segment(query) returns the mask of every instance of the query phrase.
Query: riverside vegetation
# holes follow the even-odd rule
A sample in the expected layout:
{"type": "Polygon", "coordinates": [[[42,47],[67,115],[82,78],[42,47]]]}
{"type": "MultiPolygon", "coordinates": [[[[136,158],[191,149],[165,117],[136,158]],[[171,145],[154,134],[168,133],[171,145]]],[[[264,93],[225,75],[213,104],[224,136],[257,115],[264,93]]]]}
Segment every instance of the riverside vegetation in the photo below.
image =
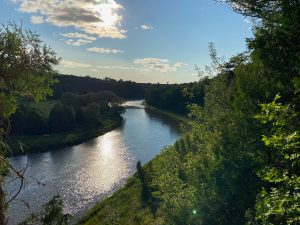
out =
{"type": "Polygon", "coordinates": [[[54,148],[77,144],[95,137],[120,125],[122,121],[121,113],[125,109],[120,105],[124,100],[113,93],[109,91],[103,91],[95,93],[88,93],[83,95],[79,95],[67,92],[63,94],[60,100],[42,102],[38,104],[28,103],[25,102],[20,104],[16,112],[11,118],[11,136],[7,141],[14,154],[25,153],[36,151],[44,151],[54,148]]]}
{"type": "MultiPolygon", "coordinates": [[[[299,176],[300,166],[299,106],[300,76],[300,4],[298,0],[292,1],[279,0],[277,1],[227,0],[221,2],[229,4],[239,13],[257,19],[253,29],[255,35],[247,40],[248,50],[222,62],[217,56],[214,46],[210,45],[212,64],[210,71],[217,74],[213,77],[203,77],[195,84],[173,85],[150,88],[145,95],[147,104],[184,114],[190,118],[188,128],[182,138],[173,145],[165,148],[162,153],[144,166],[137,164],[137,173],[129,179],[126,185],[109,198],[99,203],[79,220],[79,224],[125,224],[214,225],[245,225],[295,225],[300,223],[300,180],[299,176]]],[[[9,117],[15,111],[10,108],[0,115],[9,117]]],[[[13,100],[18,97],[13,95],[9,106],[16,107],[13,100]]],[[[2,171],[5,171],[5,161],[1,161],[2,171]]],[[[46,92],[38,92],[43,96],[49,93],[49,88],[46,92]]],[[[2,208],[6,205],[2,193],[2,208]]],[[[53,214],[60,218],[66,218],[61,214],[53,214]]],[[[6,217],[3,212],[0,219],[6,217]]],[[[2,96],[9,94],[3,91],[2,96]]],[[[12,88],[8,84],[5,88],[12,88]]],[[[62,219],[60,224],[66,223],[62,219]]]]}

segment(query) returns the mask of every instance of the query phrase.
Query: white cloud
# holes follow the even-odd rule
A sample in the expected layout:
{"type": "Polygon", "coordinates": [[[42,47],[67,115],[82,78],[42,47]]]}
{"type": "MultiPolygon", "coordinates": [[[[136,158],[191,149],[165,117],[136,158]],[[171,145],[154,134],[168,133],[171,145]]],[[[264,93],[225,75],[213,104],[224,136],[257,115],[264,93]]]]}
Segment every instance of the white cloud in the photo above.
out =
{"type": "Polygon", "coordinates": [[[43,20],[48,23],[61,27],[73,27],[86,33],[100,37],[118,38],[119,39],[126,38],[125,34],[127,31],[121,28],[122,17],[120,14],[120,10],[124,7],[116,2],[116,0],[84,0],[86,1],[78,0],[14,0],[10,0],[14,3],[19,5],[19,11],[36,15],[43,16],[43,20]]]}
{"type": "Polygon", "coordinates": [[[132,70],[140,72],[150,71],[149,70],[142,68],[131,66],[122,66],[118,65],[110,66],[103,65],[100,65],[96,67],[100,69],[116,70],[132,70]]]}
{"type": "Polygon", "coordinates": [[[33,16],[35,15],[31,16],[31,22],[34,24],[41,24],[45,22],[43,16],[33,16]]]}
{"type": "Polygon", "coordinates": [[[140,29],[147,30],[153,30],[154,28],[150,25],[148,25],[144,24],[140,26],[142,28],[140,29]]]}
{"type": "Polygon", "coordinates": [[[103,48],[93,47],[92,48],[88,48],[87,51],[93,52],[101,54],[112,54],[123,53],[124,51],[116,49],[103,48]]]}
{"type": "Polygon", "coordinates": [[[136,64],[142,65],[145,69],[152,70],[157,70],[161,72],[173,72],[177,71],[177,69],[181,67],[186,66],[186,64],[184,63],[179,62],[173,65],[171,65],[168,59],[154,58],[140,58],[142,59],[137,59],[133,62],[136,64]]]}
{"type": "Polygon", "coordinates": [[[181,62],[176,62],[178,63],[174,64],[174,67],[181,68],[187,66],[188,66],[188,64],[181,62]]]}
{"type": "Polygon", "coordinates": [[[92,41],[83,39],[74,40],[72,39],[67,39],[69,40],[65,41],[66,44],[75,46],[79,46],[84,45],[90,43],[92,43],[92,41]]]}
{"type": "Polygon", "coordinates": [[[61,33],[59,34],[65,37],[72,38],[79,38],[88,40],[93,41],[95,41],[97,38],[93,36],[90,36],[86,34],[80,33],[74,32],[76,33],[61,33]]]}
{"type": "Polygon", "coordinates": [[[83,63],[76,62],[67,60],[62,60],[61,64],[60,65],[64,67],[71,68],[87,68],[92,67],[92,65],[83,63]]]}

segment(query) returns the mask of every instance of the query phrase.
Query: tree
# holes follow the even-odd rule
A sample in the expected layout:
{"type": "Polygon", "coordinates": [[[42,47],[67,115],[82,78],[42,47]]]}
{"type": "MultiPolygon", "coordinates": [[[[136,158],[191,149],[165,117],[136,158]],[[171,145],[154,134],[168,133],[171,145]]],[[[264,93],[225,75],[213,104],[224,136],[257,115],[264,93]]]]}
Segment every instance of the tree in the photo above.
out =
{"type": "Polygon", "coordinates": [[[248,16],[264,19],[264,20],[277,21],[283,13],[287,12],[291,12],[294,8],[299,7],[299,3],[300,4],[298,0],[292,0],[288,1],[284,0],[254,0],[256,1],[250,0],[216,0],[216,1],[229,4],[235,11],[243,15],[248,16]]]}
{"type": "Polygon", "coordinates": [[[61,132],[69,130],[74,127],[75,123],[74,113],[72,108],[66,105],[60,104],[55,104],[50,113],[48,121],[49,128],[51,132],[61,132]]]}
{"type": "Polygon", "coordinates": [[[71,216],[69,214],[65,214],[63,211],[63,202],[60,196],[59,195],[55,195],[49,202],[45,204],[40,212],[36,214],[32,214],[30,217],[20,224],[21,225],[34,225],[38,224],[45,225],[67,225],[71,216]]]}
{"type": "Polygon", "coordinates": [[[299,152],[300,144],[300,137],[299,114],[295,112],[291,105],[284,105],[281,103],[277,103],[280,98],[278,95],[273,102],[268,104],[261,104],[262,110],[260,114],[256,115],[257,119],[266,126],[271,126],[270,132],[264,135],[262,139],[268,149],[266,150],[271,152],[270,158],[268,159],[265,167],[259,171],[258,175],[265,182],[260,193],[257,198],[256,205],[256,218],[264,225],[274,224],[275,225],[284,224],[295,225],[300,223],[300,214],[299,210],[300,196],[300,156],[299,152]]]}
{"type": "Polygon", "coordinates": [[[79,108],[76,110],[75,117],[75,121],[77,125],[83,125],[85,122],[84,113],[82,109],[83,108],[79,108]]]}
{"type": "Polygon", "coordinates": [[[101,124],[101,119],[100,108],[99,104],[93,103],[89,103],[91,104],[88,104],[84,111],[84,114],[85,122],[90,125],[95,126],[100,126],[101,124]]]}
{"type": "Polygon", "coordinates": [[[52,94],[51,85],[55,82],[54,78],[56,74],[53,70],[53,66],[59,63],[59,59],[56,57],[55,53],[51,48],[44,45],[37,34],[29,30],[23,30],[22,27],[15,24],[10,24],[1,28],[0,29],[0,104],[1,102],[0,113],[1,117],[8,117],[15,112],[17,105],[17,100],[21,97],[26,97],[33,100],[39,101],[45,99],[45,97],[52,94]]]}
{"type": "Polygon", "coordinates": [[[259,79],[265,87],[270,93],[268,93],[268,102],[271,102],[276,93],[280,93],[283,100],[290,101],[293,97],[294,91],[293,84],[300,75],[300,2],[297,0],[261,0],[257,1],[249,0],[225,0],[225,2],[231,5],[234,10],[244,15],[254,17],[260,20],[254,28],[254,37],[247,39],[248,47],[250,51],[250,57],[252,64],[255,64],[257,77],[260,76],[259,79]]]}
{"type": "MultiPolygon", "coordinates": [[[[55,81],[56,72],[52,68],[59,63],[60,59],[56,57],[55,53],[51,48],[44,45],[37,34],[29,30],[25,30],[20,26],[10,22],[8,25],[3,25],[0,29],[0,155],[1,159],[0,164],[0,168],[3,170],[9,163],[4,157],[4,153],[6,150],[6,146],[4,138],[9,132],[10,123],[8,118],[16,111],[18,99],[25,97],[37,101],[43,100],[47,96],[52,94],[51,86],[55,81]]],[[[2,187],[4,180],[4,173],[0,172],[0,224],[6,224],[5,211],[7,204],[5,201],[5,194],[2,187]]]]}
{"type": "Polygon", "coordinates": [[[27,113],[26,118],[26,123],[25,130],[26,134],[35,134],[33,135],[39,134],[43,134],[47,133],[48,129],[47,128],[47,123],[45,119],[42,114],[38,111],[34,109],[30,109],[27,113]]]}
{"type": "Polygon", "coordinates": [[[27,109],[26,111],[25,107],[19,107],[15,113],[11,118],[11,132],[14,134],[23,134],[24,130],[25,132],[26,124],[26,119],[27,109]]]}
{"type": "Polygon", "coordinates": [[[150,201],[151,194],[150,192],[148,180],[148,177],[143,168],[140,161],[138,161],[136,166],[137,170],[137,174],[139,179],[140,179],[141,183],[141,196],[142,204],[144,205],[148,202],[150,201]]]}

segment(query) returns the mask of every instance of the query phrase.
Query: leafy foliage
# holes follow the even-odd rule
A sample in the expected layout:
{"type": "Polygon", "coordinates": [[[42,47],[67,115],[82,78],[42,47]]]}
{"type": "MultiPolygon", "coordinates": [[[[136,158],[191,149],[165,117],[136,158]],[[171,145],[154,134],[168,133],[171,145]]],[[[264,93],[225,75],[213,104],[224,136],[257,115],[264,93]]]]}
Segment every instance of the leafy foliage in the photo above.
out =
{"type": "MultiPolygon", "coordinates": [[[[299,101],[298,92],[300,44],[299,13],[299,1],[228,1],[238,11],[246,15],[258,17],[260,21],[254,29],[254,37],[247,40],[249,52],[235,56],[222,64],[214,51],[211,51],[213,62],[219,72],[216,77],[210,79],[204,84],[203,105],[193,104],[189,105],[192,129],[189,135],[189,147],[185,147],[184,138],[170,148],[165,161],[160,159],[153,181],[156,188],[157,197],[161,199],[161,206],[166,214],[165,220],[172,224],[229,224],[299,224],[299,144],[298,123],[299,117],[295,110],[299,108],[299,101]],[[275,102],[268,104],[263,104],[263,113],[256,117],[264,123],[258,124],[253,117],[260,112],[259,102],[270,102],[279,91],[286,106],[275,102]],[[186,205],[181,205],[176,202],[194,202],[196,216],[185,213],[184,209],[191,209],[186,205]],[[179,191],[184,191],[187,186],[195,190],[193,195],[186,195],[184,201],[179,191]],[[178,207],[177,214],[168,211],[173,207],[178,207]],[[262,141],[260,136],[263,132],[265,135],[262,141]],[[178,217],[183,218],[184,221],[177,221],[178,217]],[[182,185],[176,184],[179,178],[182,185]],[[290,107],[295,104],[295,109],[290,107]]],[[[151,95],[158,99],[157,103],[163,99],[163,92],[158,90],[151,95]]],[[[192,103],[185,99],[186,103],[192,103]]]]}
{"type": "Polygon", "coordinates": [[[142,84],[131,81],[116,80],[109,78],[100,79],[94,78],[88,76],[84,77],[75,76],[71,75],[59,75],[58,78],[59,82],[53,86],[54,93],[52,98],[60,99],[64,93],[68,92],[70,93],[83,95],[89,92],[97,92],[108,91],[112,92],[121,97],[127,99],[140,99],[144,98],[145,92],[148,88],[156,85],[150,84],[142,84]]]}
{"type": "Polygon", "coordinates": [[[146,91],[145,96],[145,100],[148,105],[160,108],[165,110],[169,110],[181,114],[187,114],[187,108],[186,110],[187,105],[193,103],[201,105],[205,104],[204,103],[204,86],[208,83],[208,79],[205,79],[198,82],[187,84],[176,84],[164,86],[157,86],[151,87],[146,91]]]}
{"type": "Polygon", "coordinates": [[[42,45],[42,41],[40,40],[38,35],[29,30],[24,30],[19,26],[15,24],[10,24],[6,26],[3,26],[0,30],[0,89],[1,91],[0,96],[1,108],[0,115],[3,117],[8,117],[15,111],[17,99],[21,97],[26,97],[37,101],[45,99],[46,96],[52,94],[51,86],[55,81],[54,77],[56,73],[52,69],[53,66],[59,63],[59,59],[56,56],[54,51],[49,47],[42,45]]]}
{"type": "Polygon", "coordinates": [[[299,115],[294,110],[291,105],[284,105],[278,103],[279,97],[278,95],[273,102],[268,104],[261,104],[262,112],[255,117],[262,123],[271,127],[270,132],[266,135],[264,135],[262,139],[267,147],[267,150],[271,152],[270,157],[266,165],[258,174],[260,178],[264,181],[264,185],[257,199],[256,208],[256,218],[264,224],[300,224],[300,192],[299,194],[300,186],[300,155],[299,151],[300,147],[299,122],[299,115]]]}
{"type": "Polygon", "coordinates": [[[36,214],[32,214],[29,218],[20,224],[21,225],[39,225],[37,224],[44,225],[65,225],[69,224],[70,215],[63,212],[63,202],[60,196],[56,194],[49,202],[45,204],[40,212],[36,214]]]}
{"type": "Polygon", "coordinates": [[[65,93],[61,101],[44,101],[42,109],[41,111],[36,104],[29,104],[25,101],[20,105],[15,114],[11,117],[12,135],[37,135],[61,132],[69,131],[75,128],[91,126],[92,127],[100,127],[102,124],[101,120],[112,119],[121,119],[120,115],[123,111],[123,109],[119,104],[124,100],[111,92],[107,91],[95,93],[88,93],[84,95],[79,95],[71,93],[65,93]]]}
{"type": "MultiPolygon", "coordinates": [[[[37,34],[29,30],[24,30],[21,26],[11,23],[7,25],[3,25],[0,29],[0,157],[1,155],[0,168],[0,224],[6,224],[5,214],[5,210],[7,206],[5,202],[5,195],[2,186],[7,169],[6,170],[7,162],[3,156],[7,150],[7,146],[3,139],[10,132],[10,126],[9,117],[16,111],[18,99],[27,98],[37,101],[43,100],[47,96],[52,94],[51,86],[55,81],[55,76],[56,74],[52,67],[59,63],[59,59],[57,58],[55,53],[51,48],[44,45],[37,34]]],[[[40,119],[39,115],[35,114],[35,122],[40,119]]]]}
{"type": "Polygon", "coordinates": [[[66,105],[58,104],[56,104],[52,109],[49,116],[49,120],[48,122],[50,131],[53,132],[60,132],[64,131],[69,130],[75,126],[74,121],[75,123],[74,113],[72,108],[66,105]]]}

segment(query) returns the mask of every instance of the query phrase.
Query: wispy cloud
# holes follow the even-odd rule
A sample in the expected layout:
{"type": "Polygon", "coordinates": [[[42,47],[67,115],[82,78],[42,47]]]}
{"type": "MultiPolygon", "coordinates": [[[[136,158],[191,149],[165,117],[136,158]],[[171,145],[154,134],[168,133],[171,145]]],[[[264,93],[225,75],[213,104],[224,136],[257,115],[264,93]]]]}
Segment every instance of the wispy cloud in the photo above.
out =
{"type": "Polygon", "coordinates": [[[41,24],[45,22],[43,16],[31,16],[31,23],[36,24],[41,24]]]}
{"type": "Polygon", "coordinates": [[[141,65],[146,69],[151,70],[157,70],[164,73],[167,72],[175,72],[179,68],[187,65],[187,64],[179,62],[173,65],[171,65],[168,59],[154,58],[140,58],[142,59],[137,59],[133,62],[136,64],[141,65]]]}
{"type": "Polygon", "coordinates": [[[86,34],[80,33],[74,32],[76,33],[61,33],[59,34],[65,37],[72,38],[79,38],[88,40],[93,41],[95,41],[97,38],[93,36],[90,36],[86,34]]]}
{"type": "Polygon", "coordinates": [[[183,67],[188,66],[188,64],[181,62],[176,62],[178,63],[174,64],[174,67],[180,68],[183,67]]]}
{"type": "Polygon", "coordinates": [[[116,49],[105,48],[91,47],[93,48],[88,48],[87,51],[93,52],[101,54],[112,54],[123,53],[124,51],[116,49]]]}
{"type": "Polygon", "coordinates": [[[153,26],[144,24],[140,26],[142,28],[140,29],[147,30],[153,30],[154,29],[153,26]]]}
{"type": "Polygon", "coordinates": [[[73,33],[60,33],[60,35],[70,38],[71,39],[66,40],[62,39],[66,44],[74,46],[80,46],[85,45],[91,43],[97,39],[96,37],[81,33],[76,33],[77,32],[73,33]]]}
{"type": "Polygon", "coordinates": [[[115,70],[130,70],[142,72],[149,71],[147,70],[146,69],[133,66],[124,66],[120,65],[108,66],[104,65],[100,65],[96,67],[100,69],[115,70]]]}
{"type": "Polygon", "coordinates": [[[84,39],[72,40],[74,39],[67,39],[69,40],[65,41],[66,44],[76,46],[78,47],[79,46],[85,45],[91,43],[92,43],[92,41],[84,39]]]}
{"type": "MultiPolygon", "coordinates": [[[[43,16],[43,21],[61,27],[73,27],[84,32],[102,37],[117,38],[119,39],[126,38],[126,30],[122,29],[121,24],[123,18],[120,14],[120,10],[124,8],[114,0],[88,0],[84,1],[80,0],[59,0],[61,1],[53,0],[10,0],[14,3],[19,5],[19,11],[33,14],[34,18],[43,16]]],[[[35,22],[41,20],[34,19],[31,21],[35,22]]]]}
{"type": "Polygon", "coordinates": [[[71,68],[87,68],[92,67],[92,65],[83,63],[81,63],[73,61],[66,60],[62,60],[61,64],[60,65],[64,67],[71,68]]]}

